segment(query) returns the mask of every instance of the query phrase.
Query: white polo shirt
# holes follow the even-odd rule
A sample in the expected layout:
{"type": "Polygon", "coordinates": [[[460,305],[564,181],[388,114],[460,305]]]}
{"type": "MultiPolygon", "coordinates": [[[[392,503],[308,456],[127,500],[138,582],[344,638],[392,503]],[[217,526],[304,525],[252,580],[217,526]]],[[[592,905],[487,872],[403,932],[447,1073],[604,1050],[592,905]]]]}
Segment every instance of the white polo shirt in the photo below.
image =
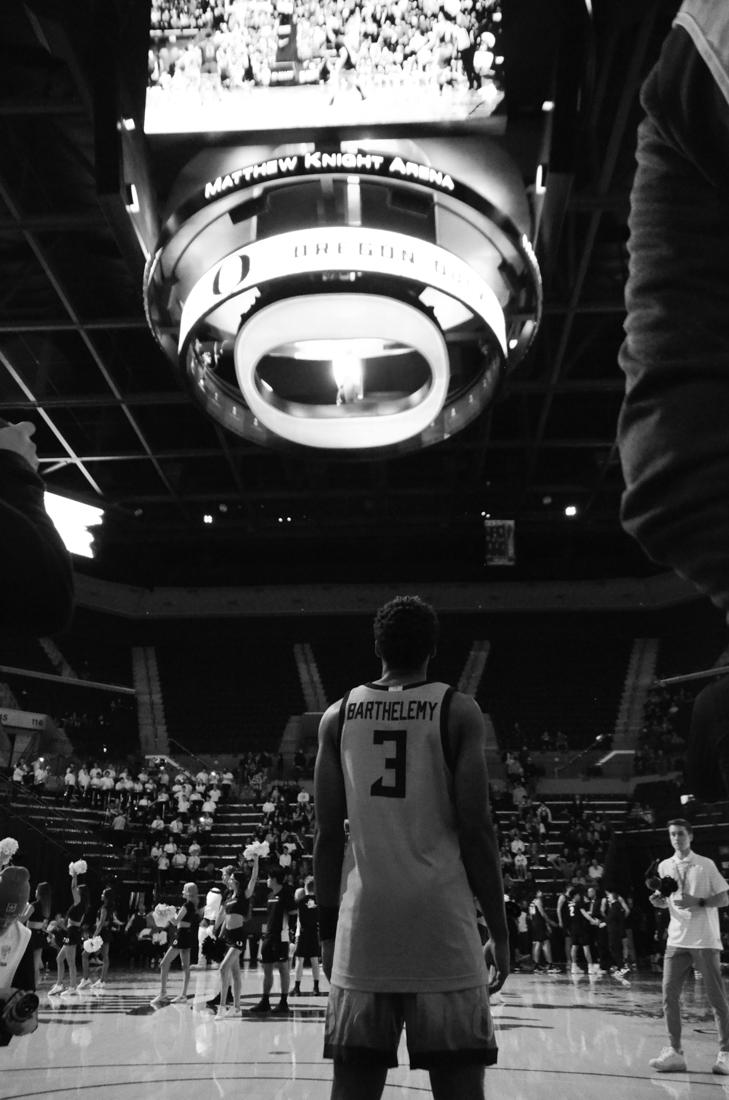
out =
{"type": "Polygon", "coordinates": [[[674,899],[685,893],[701,898],[707,898],[728,890],[729,886],[711,859],[690,852],[686,859],[680,859],[677,854],[659,863],[658,876],[670,876],[679,882],[679,892],[667,898],[670,915],[670,921],[668,929],[667,946],[698,949],[721,950],[721,941],[719,925],[719,910],[715,907],[693,907],[689,909],[682,909],[675,905],[674,899]]]}

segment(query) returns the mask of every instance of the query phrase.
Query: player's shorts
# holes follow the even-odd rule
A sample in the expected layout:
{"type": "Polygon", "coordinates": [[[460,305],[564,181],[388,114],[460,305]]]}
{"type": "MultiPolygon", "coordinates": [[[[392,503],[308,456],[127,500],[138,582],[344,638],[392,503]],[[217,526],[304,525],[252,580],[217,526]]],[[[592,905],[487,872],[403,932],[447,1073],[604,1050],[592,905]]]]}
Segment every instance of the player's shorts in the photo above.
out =
{"type": "Polygon", "coordinates": [[[289,961],[290,945],[288,941],[281,941],[279,938],[273,937],[270,939],[264,938],[261,944],[261,961],[265,964],[274,964],[289,961]]]}
{"type": "Polygon", "coordinates": [[[404,1024],[411,1068],[428,1070],[469,1065],[494,1065],[498,1054],[487,986],[447,992],[413,993],[372,993],[331,986],[327,1004],[324,1056],[346,1064],[362,1063],[393,1067],[398,1066],[397,1051],[404,1024]]]}

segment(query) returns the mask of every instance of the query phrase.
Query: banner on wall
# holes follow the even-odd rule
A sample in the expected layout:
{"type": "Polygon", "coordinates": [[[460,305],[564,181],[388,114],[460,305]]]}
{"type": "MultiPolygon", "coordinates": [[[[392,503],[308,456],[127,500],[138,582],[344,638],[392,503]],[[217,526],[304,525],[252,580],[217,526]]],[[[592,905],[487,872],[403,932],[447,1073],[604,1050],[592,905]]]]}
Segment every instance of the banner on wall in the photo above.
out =
{"type": "Polygon", "coordinates": [[[514,540],[515,526],[514,520],[484,519],[485,541],[485,565],[494,565],[511,566],[515,565],[515,544],[514,540]]]}
{"type": "Polygon", "coordinates": [[[45,730],[47,723],[47,715],[39,713],[23,711],[5,708],[0,710],[0,726],[17,729],[36,730],[45,730]]]}

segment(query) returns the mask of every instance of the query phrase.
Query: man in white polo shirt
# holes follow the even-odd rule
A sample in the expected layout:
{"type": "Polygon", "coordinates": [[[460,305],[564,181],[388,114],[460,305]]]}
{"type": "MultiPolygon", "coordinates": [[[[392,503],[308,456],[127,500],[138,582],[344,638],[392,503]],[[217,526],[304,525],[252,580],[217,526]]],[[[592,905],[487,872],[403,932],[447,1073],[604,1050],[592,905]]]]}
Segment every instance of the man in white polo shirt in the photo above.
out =
{"type": "Polygon", "coordinates": [[[720,1049],[712,1069],[714,1074],[729,1075],[729,1005],[720,970],[721,945],[718,909],[729,905],[729,886],[712,860],[694,853],[691,849],[694,829],[686,819],[674,819],[668,822],[669,837],[675,854],[660,863],[657,870],[658,877],[674,879],[678,888],[666,896],[658,889],[649,897],[653,907],[670,909],[670,920],[663,967],[663,1007],[670,1043],[658,1057],[650,1060],[650,1065],[659,1072],[686,1071],[686,1064],[681,1044],[680,994],[686,976],[694,969],[701,974],[707,999],[714,1013],[719,1033],[720,1049]]]}

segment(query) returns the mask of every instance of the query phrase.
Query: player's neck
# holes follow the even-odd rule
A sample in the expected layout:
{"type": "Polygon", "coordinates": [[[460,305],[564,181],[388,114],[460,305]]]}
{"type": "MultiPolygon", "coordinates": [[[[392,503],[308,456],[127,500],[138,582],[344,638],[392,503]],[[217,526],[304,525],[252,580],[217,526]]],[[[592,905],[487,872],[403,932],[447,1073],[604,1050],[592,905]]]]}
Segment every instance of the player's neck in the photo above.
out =
{"type": "Polygon", "coordinates": [[[389,667],[383,661],[381,676],[375,683],[384,686],[402,686],[407,684],[418,683],[427,679],[428,662],[413,669],[397,669],[389,667]]]}

